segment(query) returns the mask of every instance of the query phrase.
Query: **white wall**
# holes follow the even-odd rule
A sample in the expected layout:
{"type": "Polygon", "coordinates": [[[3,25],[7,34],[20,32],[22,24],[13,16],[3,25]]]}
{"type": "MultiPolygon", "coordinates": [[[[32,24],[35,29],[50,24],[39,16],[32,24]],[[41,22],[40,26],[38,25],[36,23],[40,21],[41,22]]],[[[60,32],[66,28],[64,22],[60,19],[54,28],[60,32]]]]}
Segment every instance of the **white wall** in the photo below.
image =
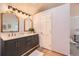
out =
{"type": "Polygon", "coordinates": [[[53,8],[53,12],[52,16],[53,14],[52,21],[53,19],[52,23],[53,21],[53,28],[52,26],[53,30],[52,28],[53,32],[52,35],[53,41],[51,42],[53,42],[52,46],[53,44],[53,49],[56,51],[63,53],[66,55],[69,55],[70,53],[70,5],[69,4],[65,4],[65,5],[60,6],[54,9],[53,8]]]}

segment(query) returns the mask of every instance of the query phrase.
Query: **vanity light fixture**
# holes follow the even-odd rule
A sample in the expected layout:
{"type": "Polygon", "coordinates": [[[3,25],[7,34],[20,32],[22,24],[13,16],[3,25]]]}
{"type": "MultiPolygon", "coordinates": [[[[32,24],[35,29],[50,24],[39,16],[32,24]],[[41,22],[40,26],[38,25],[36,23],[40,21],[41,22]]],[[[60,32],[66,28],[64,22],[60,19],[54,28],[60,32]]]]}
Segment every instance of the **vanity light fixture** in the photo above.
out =
{"type": "Polygon", "coordinates": [[[8,6],[8,9],[12,8],[12,6],[8,6]]]}
{"type": "Polygon", "coordinates": [[[31,15],[25,12],[23,12],[23,11],[13,7],[9,5],[8,4],[8,9],[13,9],[11,10],[16,11],[17,9],[18,13],[22,12],[21,13],[26,15],[31,16],[31,15]]]}
{"type": "Polygon", "coordinates": [[[18,12],[18,13],[22,12],[20,10],[16,9],[18,12]]]}
{"type": "Polygon", "coordinates": [[[24,14],[24,12],[21,13],[24,14]]]}

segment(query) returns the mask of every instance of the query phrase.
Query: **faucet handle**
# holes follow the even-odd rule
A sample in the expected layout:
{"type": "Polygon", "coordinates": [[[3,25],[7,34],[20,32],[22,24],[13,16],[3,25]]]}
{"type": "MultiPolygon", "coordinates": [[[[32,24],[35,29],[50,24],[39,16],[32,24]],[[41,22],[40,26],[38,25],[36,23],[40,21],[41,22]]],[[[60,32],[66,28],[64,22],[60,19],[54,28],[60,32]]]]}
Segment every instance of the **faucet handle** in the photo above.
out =
{"type": "Polygon", "coordinates": [[[13,35],[16,36],[16,33],[13,35]]]}
{"type": "Polygon", "coordinates": [[[13,37],[13,32],[12,35],[13,37]]]}

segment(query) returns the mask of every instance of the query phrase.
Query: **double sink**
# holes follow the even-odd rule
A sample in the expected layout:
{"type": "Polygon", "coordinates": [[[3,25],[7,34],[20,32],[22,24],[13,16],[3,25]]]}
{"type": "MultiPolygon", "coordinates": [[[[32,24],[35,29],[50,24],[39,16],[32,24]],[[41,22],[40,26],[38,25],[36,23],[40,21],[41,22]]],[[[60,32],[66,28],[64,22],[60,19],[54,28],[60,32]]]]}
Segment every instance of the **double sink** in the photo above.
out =
{"type": "Polygon", "coordinates": [[[37,34],[37,33],[25,32],[19,32],[15,33],[1,33],[1,37],[4,41],[13,39],[23,37],[33,35],[37,34]]]}

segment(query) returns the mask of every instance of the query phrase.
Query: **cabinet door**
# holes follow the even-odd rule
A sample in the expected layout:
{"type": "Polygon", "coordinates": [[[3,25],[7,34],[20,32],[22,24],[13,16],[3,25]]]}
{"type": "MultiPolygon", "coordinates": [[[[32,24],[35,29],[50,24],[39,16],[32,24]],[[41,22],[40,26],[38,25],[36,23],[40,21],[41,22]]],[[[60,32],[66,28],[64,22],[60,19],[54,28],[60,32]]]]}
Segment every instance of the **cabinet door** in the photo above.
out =
{"type": "Polygon", "coordinates": [[[39,44],[39,40],[38,35],[34,35],[25,37],[21,38],[16,39],[18,40],[17,43],[18,55],[21,55],[29,50],[38,44],[39,44]]]}
{"type": "Polygon", "coordinates": [[[39,44],[39,38],[38,34],[36,35],[32,35],[31,38],[30,42],[31,41],[32,48],[33,47],[39,44]]]}
{"type": "Polygon", "coordinates": [[[17,41],[17,48],[18,52],[17,50],[18,54],[18,55],[22,55],[24,52],[23,53],[24,49],[24,45],[25,47],[24,42],[24,38],[18,38],[17,41]]]}
{"type": "Polygon", "coordinates": [[[30,37],[24,37],[16,39],[18,40],[17,43],[18,55],[21,55],[30,49],[31,43],[30,39],[28,38],[30,37]]]}
{"type": "Polygon", "coordinates": [[[16,44],[17,40],[15,39],[11,40],[5,41],[4,45],[5,47],[4,46],[5,51],[5,55],[8,56],[16,56],[17,54],[17,49],[16,44]]]}
{"type": "Polygon", "coordinates": [[[26,49],[28,49],[28,50],[39,44],[39,40],[38,35],[31,35],[33,36],[28,36],[26,41],[25,39],[26,43],[27,41],[26,46],[27,46],[26,49]]]}

